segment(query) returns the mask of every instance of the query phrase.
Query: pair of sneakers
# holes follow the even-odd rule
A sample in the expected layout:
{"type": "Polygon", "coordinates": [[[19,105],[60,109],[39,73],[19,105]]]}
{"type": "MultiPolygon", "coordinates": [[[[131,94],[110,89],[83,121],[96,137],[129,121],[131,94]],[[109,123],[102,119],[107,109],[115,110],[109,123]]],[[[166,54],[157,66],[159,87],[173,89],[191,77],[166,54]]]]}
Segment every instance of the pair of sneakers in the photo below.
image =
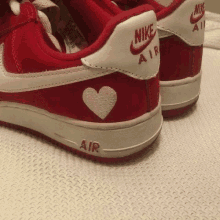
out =
{"type": "Polygon", "coordinates": [[[174,0],[170,5],[165,7],[153,0],[126,1],[122,0],[63,0],[62,4],[67,7],[75,23],[75,27],[84,37],[86,44],[76,47],[77,43],[71,53],[67,52],[68,44],[55,29],[60,16],[58,6],[49,0],[35,0],[19,2],[15,0],[10,0],[5,6],[4,16],[0,19],[0,116],[1,124],[27,130],[43,135],[56,143],[85,157],[107,162],[114,162],[130,158],[140,153],[155,141],[161,130],[164,116],[174,116],[182,113],[195,104],[199,96],[201,79],[201,67],[205,22],[204,0],[174,0]]]}

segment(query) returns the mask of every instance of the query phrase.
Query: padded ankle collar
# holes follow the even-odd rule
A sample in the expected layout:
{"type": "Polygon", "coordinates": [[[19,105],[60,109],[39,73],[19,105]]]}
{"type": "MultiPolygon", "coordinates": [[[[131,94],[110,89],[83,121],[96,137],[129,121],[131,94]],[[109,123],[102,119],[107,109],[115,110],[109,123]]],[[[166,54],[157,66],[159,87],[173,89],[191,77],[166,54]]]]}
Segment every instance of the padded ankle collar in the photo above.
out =
{"type": "Polygon", "coordinates": [[[21,11],[20,15],[17,16],[8,11],[5,14],[0,25],[0,36],[2,36],[28,23],[32,22],[37,21],[38,18],[36,9],[35,8],[31,3],[26,2],[22,4],[21,5],[21,11]]]}

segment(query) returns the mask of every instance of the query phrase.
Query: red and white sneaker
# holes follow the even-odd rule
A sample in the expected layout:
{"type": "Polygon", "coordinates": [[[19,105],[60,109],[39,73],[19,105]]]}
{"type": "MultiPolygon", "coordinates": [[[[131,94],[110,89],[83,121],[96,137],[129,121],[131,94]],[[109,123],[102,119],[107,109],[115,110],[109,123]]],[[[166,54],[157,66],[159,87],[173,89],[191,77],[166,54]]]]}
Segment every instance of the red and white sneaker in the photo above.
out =
{"type": "Polygon", "coordinates": [[[141,151],[152,143],[158,137],[162,124],[161,105],[159,95],[159,81],[158,77],[159,65],[159,54],[153,54],[152,58],[140,65],[139,58],[130,52],[131,42],[135,42],[134,34],[136,30],[150,28],[152,37],[143,41],[145,45],[143,51],[158,51],[159,41],[156,25],[156,16],[151,6],[145,6],[124,12],[116,16],[107,13],[99,6],[92,1],[77,1],[73,6],[81,15],[78,22],[78,26],[83,33],[87,33],[88,47],[74,54],[65,54],[59,41],[53,36],[49,20],[45,14],[36,10],[43,9],[49,5],[38,5],[41,1],[37,0],[32,3],[28,2],[20,3],[10,0],[10,5],[14,14],[9,10],[1,20],[0,30],[0,120],[2,124],[13,125],[37,132],[66,147],[82,155],[101,161],[116,161],[141,151]]]}
{"type": "MultiPolygon", "coordinates": [[[[161,58],[160,75],[159,73],[161,90],[163,115],[166,117],[179,115],[187,110],[196,103],[199,97],[200,91],[201,77],[202,73],[201,68],[203,49],[205,22],[205,5],[204,0],[175,0],[167,7],[160,5],[156,0],[118,0],[114,1],[119,5],[114,4],[109,0],[102,0],[102,6],[107,10],[111,10],[112,13],[117,14],[124,10],[145,4],[149,4],[153,6],[157,15],[159,33],[161,58]]],[[[138,28],[135,34],[136,42],[139,43],[142,38],[142,30],[138,28]]],[[[146,61],[151,56],[145,52],[146,53],[137,54],[139,57],[144,55],[146,61]]]]}

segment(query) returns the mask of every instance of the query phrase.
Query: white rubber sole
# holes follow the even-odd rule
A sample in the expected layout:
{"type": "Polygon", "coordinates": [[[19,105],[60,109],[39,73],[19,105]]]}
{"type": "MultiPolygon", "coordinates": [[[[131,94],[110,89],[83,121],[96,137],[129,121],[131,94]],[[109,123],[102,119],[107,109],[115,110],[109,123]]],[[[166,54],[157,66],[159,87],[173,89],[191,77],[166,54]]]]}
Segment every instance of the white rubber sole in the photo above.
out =
{"type": "Polygon", "coordinates": [[[16,125],[36,131],[43,134],[48,137],[73,149],[96,157],[107,158],[120,158],[128,156],[140,151],[148,146],[156,139],[160,132],[163,121],[160,104],[155,110],[140,117],[134,120],[116,123],[93,123],[80,121],[52,114],[46,111],[32,106],[8,102],[0,102],[0,121],[16,125]]]}
{"type": "Polygon", "coordinates": [[[201,74],[199,74],[194,77],[187,78],[182,80],[170,81],[161,81],[160,84],[161,88],[162,106],[162,111],[173,110],[183,108],[188,106],[194,103],[198,98],[200,93],[200,89],[202,72],[199,73],[201,74]]]}

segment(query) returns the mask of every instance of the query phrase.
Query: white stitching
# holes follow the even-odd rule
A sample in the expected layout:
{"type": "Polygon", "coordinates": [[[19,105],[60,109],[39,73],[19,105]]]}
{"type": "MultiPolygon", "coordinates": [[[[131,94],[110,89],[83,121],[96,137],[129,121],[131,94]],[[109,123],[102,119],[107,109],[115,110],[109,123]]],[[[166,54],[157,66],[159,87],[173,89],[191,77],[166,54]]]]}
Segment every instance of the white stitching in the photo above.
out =
{"type": "MultiPolygon", "coordinates": [[[[57,83],[47,84],[42,85],[44,86],[31,87],[27,90],[28,89],[18,89],[10,90],[2,89],[1,92],[10,92],[14,91],[15,92],[19,91],[26,92],[24,91],[29,91],[37,89],[45,89],[43,88],[47,89],[49,87],[57,86],[61,86],[77,82],[81,82],[81,81],[93,79],[100,76],[98,75],[100,74],[107,73],[104,75],[110,74],[112,74],[107,71],[104,72],[92,74],[90,76],[82,78],[78,78],[77,80],[71,80],[57,83]]],[[[101,76],[103,76],[102,74],[101,76]]]]}
{"type": "Polygon", "coordinates": [[[83,59],[86,65],[88,65],[90,67],[95,68],[99,68],[107,70],[121,71],[119,72],[130,75],[136,76],[135,78],[142,80],[146,80],[150,79],[155,76],[157,76],[155,75],[159,72],[159,68],[158,71],[147,78],[145,78],[131,72],[117,68],[107,67],[103,67],[90,64],[84,57],[83,59]]]}
{"type": "MultiPolygon", "coordinates": [[[[102,77],[103,75],[101,74],[107,75],[112,73],[110,72],[106,70],[106,71],[95,73],[88,74],[90,75],[88,76],[79,78],[72,80],[66,80],[63,82],[54,83],[50,84],[45,84],[42,86],[31,87],[27,89],[12,89],[14,90],[6,89],[1,89],[0,92],[17,92],[22,91],[22,92],[34,90],[39,89],[43,89],[49,87],[58,86],[62,86],[64,85],[91,79],[98,77],[102,77]]],[[[63,75],[65,70],[64,70],[60,73],[41,74],[37,75],[26,74],[24,77],[24,75],[16,74],[11,74],[7,72],[4,66],[3,61],[4,58],[3,57],[4,56],[3,51],[4,45],[0,45],[0,49],[2,49],[2,58],[1,56],[0,59],[0,67],[2,67],[2,69],[4,76],[17,79],[26,78],[36,78],[44,76],[63,75]]],[[[78,67],[76,71],[74,70],[69,69],[65,69],[69,72],[66,75],[73,72],[79,72],[84,69],[85,71],[86,69],[83,65],[82,67],[78,67]]]]}
{"type": "Polygon", "coordinates": [[[174,34],[180,37],[186,42],[190,44],[192,46],[199,46],[203,44],[198,44],[200,45],[192,43],[180,34],[175,31],[170,29],[163,26],[159,26],[158,24],[158,28],[160,28],[164,31],[169,31],[174,34]]]}

